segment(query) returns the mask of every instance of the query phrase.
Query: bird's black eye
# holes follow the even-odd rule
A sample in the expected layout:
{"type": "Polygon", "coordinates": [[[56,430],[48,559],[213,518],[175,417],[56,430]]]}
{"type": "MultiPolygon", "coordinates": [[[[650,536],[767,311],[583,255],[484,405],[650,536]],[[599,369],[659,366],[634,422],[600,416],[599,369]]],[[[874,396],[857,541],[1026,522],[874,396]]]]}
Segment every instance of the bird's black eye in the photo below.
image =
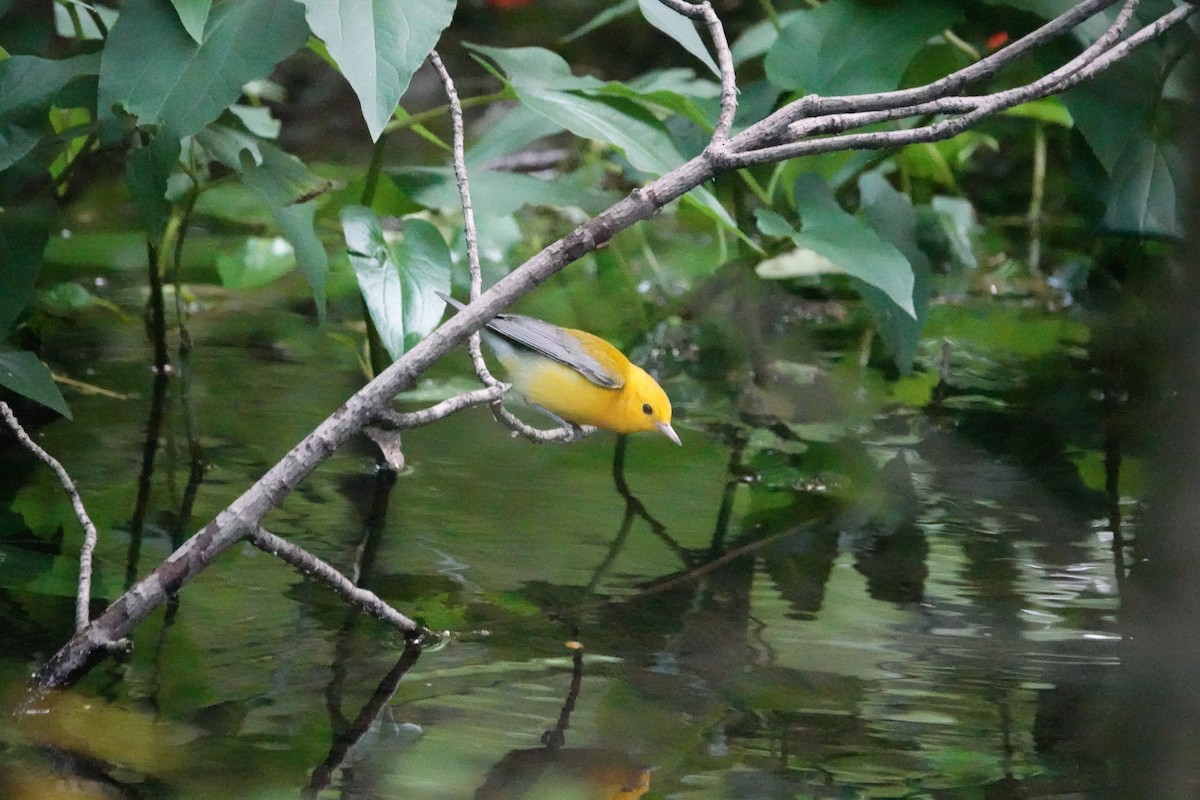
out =
{"type": "Polygon", "coordinates": [[[644,414],[650,415],[653,413],[653,409],[650,404],[646,403],[641,407],[644,414]]]}

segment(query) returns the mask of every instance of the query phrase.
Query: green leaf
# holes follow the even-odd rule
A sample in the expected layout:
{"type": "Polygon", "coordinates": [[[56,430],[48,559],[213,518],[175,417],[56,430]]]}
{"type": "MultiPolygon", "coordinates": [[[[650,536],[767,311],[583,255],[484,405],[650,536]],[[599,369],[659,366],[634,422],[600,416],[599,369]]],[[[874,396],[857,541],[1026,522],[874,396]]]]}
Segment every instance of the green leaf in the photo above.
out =
{"type": "Polygon", "coordinates": [[[159,136],[178,138],[195,133],[214,120],[240,97],[244,83],[266,76],[277,63],[303,45],[308,34],[302,7],[291,0],[245,0],[217,3],[209,16],[202,44],[190,38],[174,9],[164,0],[126,0],[104,48],[100,75],[98,109],[108,140],[115,136],[112,108],[117,104],[138,118],[139,124],[159,126],[159,136]]]}
{"type": "Polygon", "coordinates": [[[43,254],[48,238],[48,227],[53,217],[53,209],[40,204],[14,209],[0,209],[0,340],[8,333],[30,300],[38,273],[42,264],[43,254]]]}
{"type": "Polygon", "coordinates": [[[624,0],[601,11],[590,20],[560,40],[564,43],[568,43],[606,25],[619,18],[630,14],[638,8],[639,0],[624,0]]]}
{"type": "Polygon", "coordinates": [[[89,308],[99,305],[119,313],[119,308],[109,301],[97,297],[80,284],[71,282],[63,282],[39,293],[37,304],[40,310],[47,314],[63,318],[69,318],[89,308]]]}
{"type": "Polygon", "coordinates": [[[927,256],[917,245],[918,216],[909,198],[896,190],[876,171],[862,176],[858,182],[864,220],[884,239],[896,247],[903,255],[912,269],[914,281],[912,293],[915,315],[900,313],[896,304],[879,288],[861,282],[857,287],[874,316],[882,338],[902,375],[910,374],[932,294],[932,269],[927,256]]]}
{"type": "Polygon", "coordinates": [[[1067,128],[1073,127],[1074,121],[1069,110],[1058,97],[1051,97],[1026,102],[1001,112],[1006,115],[1034,120],[1067,128]]]}
{"type": "Polygon", "coordinates": [[[951,252],[960,264],[970,269],[978,268],[978,260],[974,252],[973,239],[979,228],[974,206],[970,201],[964,198],[939,195],[931,199],[930,207],[936,215],[937,221],[948,242],[951,252]]]}
{"type": "Polygon", "coordinates": [[[708,66],[707,67],[720,79],[720,69],[713,59],[691,20],[685,16],[656,0],[639,0],[639,6],[643,16],[651,25],[669,36],[708,66]]]}
{"type": "Polygon", "coordinates": [[[307,21],[313,33],[323,40],[330,54],[355,91],[372,138],[377,141],[395,110],[413,75],[433,49],[454,14],[456,0],[341,0],[335,3],[324,0],[301,0],[306,8],[307,21]]]}
{"type": "Polygon", "coordinates": [[[316,233],[314,225],[316,209],[314,199],[333,188],[330,181],[315,174],[299,159],[271,143],[226,126],[213,124],[196,134],[195,141],[213,158],[241,174],[243,182],[266,204],[284,236],[293,247],[296,264],[312,289],[320,323],[324,322],[326,306],[326,286],[329,267],[328,256],[316,233]]]}
{"type": "Polygon", "coordinates": [[[806,173],[796,180],[794,189],[798,212],[803,223],[802,231],[797,231],[778,215],[766,210],[756,212],[760,229],[769,235],[785,235],[791,238],[798,248],[811,250],[825,257],[845,273],[878,289],[893,303],[915,319],[916,313],[913,302],[914,277],[912,268],[905,256],[893,245],[883,239],[870,227],[842,210],[825,182],[816,173],[806,173]]]}
{"type": "Polygon", "coordinates": [[[212,5],[212,0],[171,0],[181,23],[193,40],[198,44],[203,41],[204,30],[212,5]]]}
{"type": "Polygon", "coordinates": [[[437,326],[445,309],[445,303],[436,293],[449,293],[451,276],[450,253],[438,230],[432,224],[416,219],[405,220],[403,241],[395,244],[388,242],[376,215],[364,206],[347,206],[340,215],[350,259],[370,315],[390,355],[396,359],[437,326]]]}
{"type": "Polygon", "coordinates": [[[753,58],[764,56],[778,39],[779,30],[789,25],[804,12],[798,11],[788,11],[778,15],[778,30],[775,22],[770,19],[765,19],[745,29],[731,45],[731,52],[735,66],[740,65],[753,58]]]}
{"type": "Polygon", "coordinates": [[[37,132],[15,125],[0,127],[0,171],[7,169],[31,152],[41,139],[37,132]]]}
{"type": "Polygon", "coordinates": [[[151,138],[146,146],[131,148],[127,153],[125,180],[146,232],[155,240],[159,236],[165,223],[169,205],[166,199],[168,181],[177,164],[181,150],[180,139],[173,136],[160,134],[151,138]]]}
{"type": "Polygon", "coordinates": [[[50,408],[70,419],[71,413],[53,379],[49,370],[32,352],[6,347],[0,347],[0,385],[14,392],[50,408]]]}
{"type": "Polygon", "coordinates": [[[767,53],[764,63],[768,79],[779,88],[831,96],[867,93],[891,90],[898,86],[909,62],[931,37],[951,26],[962,16],[962,11],[947,0],[925,0],[920,3],[878,3],[865,0],[839,0],[806,11],[783,28],[767,53]]]}
{"type": "Polygon", "coordinates": [[[0,121],[7,121],[20,112],[39,111],[49,105],[53,97],[75,78],[98,74],[101,62],[99,54],[88,54],[60,60],[18,55],[0,61],[0,121]]]}
{"type": "Polygon", "coordinates": [[[243,244],[238,254],[234,255],[222,253],[217,256],[217,268],[222,284],[228,288],[238,290],[256,289],[267,285],[291,271],[296,263],[294,247],[283,237],[268,238],[250,237],[243,244]]]}
{"type": "Polygon", "coordinates": [[[1146,235],[1184,237],[1186,233],[1182,218],[1188,186],[1188,173],[1183,156],[1174,143],[1146,137],[1134,139],[1114,164],[1104,222],[1111,229],[1146,235]]]}
{"type": "Polygon", "coordinates": [[[270,109],[264,106],[253,106],[241,104],[235,104],[228,108],[230,112],[238,118],[250,133],[265,139],[273,140],[278,138],[282,126],[281,121],[272,117],[270,109]]]}

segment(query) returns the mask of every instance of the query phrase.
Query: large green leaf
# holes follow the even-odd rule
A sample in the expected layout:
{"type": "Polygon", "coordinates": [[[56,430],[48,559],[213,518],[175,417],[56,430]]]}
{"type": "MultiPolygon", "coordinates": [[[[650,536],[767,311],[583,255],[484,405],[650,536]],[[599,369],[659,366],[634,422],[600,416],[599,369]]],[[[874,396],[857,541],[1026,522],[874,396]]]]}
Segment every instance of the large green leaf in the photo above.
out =
{"type": "Polygon", "coordinates": [[[841,271],[878,289],[893,303],[911,317],[917,318],[913,300],[914,275],[912,267],[901,252],[869,226],[843,210],[824,181],[814,173],[806,173],[797,179],[794,189],[797,209],[803,226],[799,232],[775,212],[763,209],[756,212],[759,227],[764,234],[790,237],[798,248],[812,251],[827,259],[841,271]]]}
{"type": "Polygon", "coordinates": [[[858,182],[863,218],[882,238],[893,245],[904,255],[912,269],[914,281],[912,295],[915,315],[902,313],[896,303],[879,288],[856,279],[858,291],[872,311],[880,333],[901,374],[909,374],[926,317],[932,292],[932,270],[927,256],[917,245],[918,216],[909,198],[896,190],[876,171],[864,175],[858,182]]]}
{"type": "Polygon", "coordinates": [[[1183,224],[1184,200],[1187,194],[1189,173],[1184,159],[1177,146],[1170,142],[1145,137],[1132,140],[1115,164],[1112,173],[1104,222],[1109,228],[1144,235],[1185,236],[1186,232],[1183,224]]]}
{"type": "Polygon", "coordinates": [[[720,77],[720,70],[697,31],[694,23],[688,18],[657,0],[638,0],[640,9],[646,20],[654,27],[671,37],[689,52],[703,62],[716,76],[720,77]]]}
{"type": "Polygon", "coordinates": [[[196,142],[214,159],[241,174],[244,183],[254,191],[267,206],[284,236],[293,247],[296,264],[312,288],[319,318],[323,323],[326,305],[326,284],[329,267],[328,256],[315,231],[314,223],[316,207],[312,199],[332,189],[332,183],[314,173],[300,160],[269,142],[247,133],[222,125],[213,124],[196,134],[196,142]]]}
{"type": "Polygon", "coordinates": [[[48,239],[48,226],[53,216],[53,209],[40,205],[11,209],[0,209],[0,340],[6,335],[30,300],[48,239]]]}
{"type": "MultiPolygon", "coordinates": [[[[684,158],[664,126],[640,104],[622,97],[590,96],[584,92],[604,93],[608,86],[595,78],[574,76],[566,62],[556,54],[540,48],[519,48],[505,49],[468,45],[495,62],[505,73],[524,105],[559,126],[579,136],[611,144],[619,149],[634,168],[660,177],[683,162],[684,158]]],[[[686,197],[709,216],[736,231],[736,225],[720,202],[705,188],[692,189],[686,197]]]]}
{"type": "Polygon", "coordinates": [[[449,294],[451,277],[451,259],[449,251],[439,231],[432,224],[416,219],[405,219],[402,241],[395,243],[387,241],[378,217],[365,206],[347,206],[341,213],[343,231],[352,265],[369,312],[384,344],[393,359],[400,356],[436,327],[444,313],[445,303],[437,293],[449,294]]]}
{"type": "Polygon", "coordinates": [[[844,95],[885,91],[897,87],[909,62],[932,36],[953,25],[962,15],[962,10],[946,0],[923,0],[919,3],[878,3],[865,0],[840,0],[821,5],[800,15],[783,28],[767,53],[764,63],[768,79],[780,88],[824,95],[844,95]]]}
{"type": "Polygon", "coordinates": [[[0,60],[0,122],[7,122],[23,112],[35,112],[47,106],[55,95],[75,78],[98,74],[101,65],[99,53],[58,60],[19,55],[0,60]]]}
{"type": "Polygon", "coordinates": [[[0,346],[0,385],[14,392],[46,406],[70,419],[71,413],[46,366],[31,352],[0,346]]]}
{"type": "Polygon", "coordinates": [[[435,46],[442,32],[450,22],[456,6],[456,0],[302,0],[307,10],[307,19],[313,33],[324,41],[329,53],[349,82],[357,95],[372,139],[377,141],[394,112],[413,75],[435,46]]]}
{"type": "Polygon", "coordinates": [[[303,45],[309,33],[302,7],[291,0],[231,0],[214,5],[206,25],[203,42],[197,43],[188,34],[169,0],[126,0],[104,48],[99,87],[99,115],[111,126],[113,105],[119,105],[145,125],[158,125],[160,136],[179,138],[196,132],[215,119],[241,96],[243,84],[268,74],[278,62],[303,45]]]}

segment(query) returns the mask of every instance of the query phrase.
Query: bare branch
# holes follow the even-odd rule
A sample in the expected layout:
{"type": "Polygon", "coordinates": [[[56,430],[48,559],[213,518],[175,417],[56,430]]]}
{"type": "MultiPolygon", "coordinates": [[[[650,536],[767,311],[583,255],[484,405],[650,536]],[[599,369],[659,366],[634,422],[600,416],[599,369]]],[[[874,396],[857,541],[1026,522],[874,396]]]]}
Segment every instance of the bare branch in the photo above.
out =
{"type": "Polygon", "coordinates": [[[1120,0],[1086,0],[1032,32],[969,66],[927,85],[877,94],[824,97],[809,95],[783,107],[760,122],[749,127],[730,142],[734,150],[747,149],[777,142],[793,121],[813,115],[852,113],[900,108],[954,95],[966,86],[994,75],[1023,56],[1055,38],[1068,32],[1103,9],[1116,4],[1120,0]]]}
{"type": "Polygon", "coordinates": [[[88,626],[93,554],[98,536],[96,527],[90,519],[77,488],[61,463],[33,441],[21,425],[7,402],[0,401],[0,414],[23,446],[53,470],[70,499],[74,512],[84,531],[84,540],[80,552],[80,564],[76,603],[76,633],[81,632],[88,626]]]}
{"type": "Polygon", "coordinates": [[[502,396],[509,386],[498,381],[495,385],[456,395],[427,408],[412,412],[399,412],[389,408],[383,409],[378,415],[378,421],[393,429],[407,429],[427,425],[466,408],[492,403],[502,396]]]}
{"type": "MultiPolygon", "coordinates": [[[[971,98],[949,98],[918,107],[928,110],[954,106],[959,103],[973,107],[967,113],[927,125],[908,129],[844,135],[795,142],[729,154],[722,166],[737,168],[826,152],[856,149],[876,149],[948,139],[971,127],[984,118],[1025,102],[1060,92],[1099,72],[1128,55],[1137,47],[1164,33],[1196,11],[1196,6],[1179,6],[1106,52],[1095,43],[1084,52],[1090,52],[1090,63],[1080,56],[1041,79],[1023,86],[989,95],[971,98]]],[[[863,124],[862,119],[867,115],[851,114],[843,116],[856,124],[863,124]]],[[[1121,15],[1131,14],[1137,0],[1131,0],[1121,15]]],[[[1104,40],[1110,45],[1108,34],[1121,25],[1120,20],[1106,34],[1104,40]]]]}
{"type": "Polygon", "coordinates": [[[319,580],[351,604],[399,630],[410,640],[436,637],[432,632],[394,609],[372,592],[357,586],[336,569],[307,551],[257,525],[248,536],[250,543],[261,550],[290,564],[303,574],[319,580]]]}

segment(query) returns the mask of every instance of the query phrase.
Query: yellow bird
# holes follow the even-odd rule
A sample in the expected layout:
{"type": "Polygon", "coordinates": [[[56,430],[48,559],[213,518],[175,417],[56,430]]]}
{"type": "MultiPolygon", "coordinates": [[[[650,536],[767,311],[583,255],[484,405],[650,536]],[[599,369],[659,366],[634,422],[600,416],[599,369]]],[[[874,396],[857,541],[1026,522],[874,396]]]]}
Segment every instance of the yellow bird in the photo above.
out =
{"type": "MultiPolygon", "coordinates": [[[[488,323],[484,337],[508,374],[514,390],[530,405],[558,420],[578,426],[587,425],[623,433],[658,430],[679,446],[682,442],[671,426],[672,408],[666,393],[650,375],[629,360],[610,343],[588,332],[566,328],[523,315],[500,314],[488,323]]],[[[442,298],[460,311],[464,306],[460,302],[439,293],[442,298]]]]}

